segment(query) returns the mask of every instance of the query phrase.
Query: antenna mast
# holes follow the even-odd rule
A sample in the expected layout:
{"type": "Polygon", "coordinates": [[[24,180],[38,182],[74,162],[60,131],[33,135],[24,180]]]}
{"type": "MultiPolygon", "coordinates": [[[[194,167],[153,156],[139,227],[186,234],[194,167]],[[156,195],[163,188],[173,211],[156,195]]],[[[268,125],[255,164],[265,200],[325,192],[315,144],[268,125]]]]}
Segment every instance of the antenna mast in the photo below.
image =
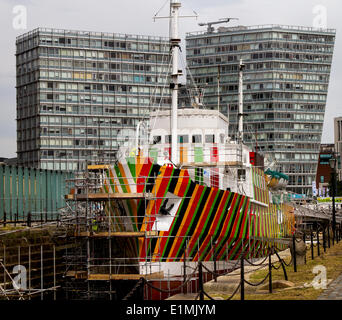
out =
{"type": "Polygon", "coordinates": [[[243,70],[245,69],[245,65],[243,64],[242,59],[240,59],[239,68],[239,105],[238,118],[239,122],[238,131],[239,134],[238,139],[241,144],[243,141],[243,70]]]}
{"type": "Polygon", "coordinates": [[[220,65],[218,65],[217,83],[217,97],[218,101],[217,102],[217,108],[219,112],[220,110],[220,65]]]}
{"type": "Polygon", "coordinates": [[[179,10],[181,7],[181,3],[177,0],[170,0],[170,15],[166,17],[157,17],[158,12],[153,19],[167,18],[171,20],[169,25],[170,31],[170,43],[172,55],[172,73],[171,75],[172,81],[170,84],[170,88],[172,92],[171,114],[171,140],[172,138],[171,147],[171,162],[176,164],[180,161],[177,160],[178,142],[178,138],[177,134],[178,128],[178,122],[177,124],[178,116],[177,112],[178,110],[178,90],[180,86],[179,83],[179,76],[183,73],[178,68],[178,60],[180,44],[181,40],[178,33],[178,18],[184,18],[197,17],[197,13],[195,12],[195,16],[179,16],[179,10]]]}
{"type": "Polygon", "coordinates": [[[172,91],[172,101],[171,134],[171,160],[174,164],[178,163],[177,159],[178,143],[177,135],[178,127],[178,119],[177,115],[178,109],[178,93],[179,71],[178,69],[179,45],[181,41],[178,34],[178,24],[179,10],[182,4],[177,0],[171,0],[170,3],[171,18],[170,25],[170,41],[172,53],[172,75],[171,73],[172,81],[170,87],[172,91]]]}

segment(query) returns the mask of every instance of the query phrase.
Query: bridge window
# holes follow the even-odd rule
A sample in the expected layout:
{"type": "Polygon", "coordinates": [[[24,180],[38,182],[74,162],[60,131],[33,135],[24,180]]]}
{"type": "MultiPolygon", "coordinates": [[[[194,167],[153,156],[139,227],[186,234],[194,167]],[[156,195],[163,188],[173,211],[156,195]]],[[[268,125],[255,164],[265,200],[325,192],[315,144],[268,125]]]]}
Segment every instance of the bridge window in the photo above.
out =
{"type": "Polygon", "coordinates": [[[225,138],[225,134],[220,134],[220,143],[223,144],[225,139],[223,138],[225,138]]]}
{"type": "Polygon", "coordinates": [[[163,137],[160,136],[153,136],[153,144],[156,144],[161,142],[161,138],[163,137]]]}
{"type": "Polygon", "coordinates": [[[178,135],[178,142],[181,143],[188,143],[189,141],[189,136],[187,135],[178,135]]]}
{"type": "Polygon", "coordinates": [[[193,135],[192,138],[192,143],[201,143],[202,141],[202,136],[200,135],[193,135]]]}
{"type": "Polygon", "coordinates": [[[208,143],[215,143],[215,137],[212,133],[212,135],[205,135],[205,142],[208,143]]]}

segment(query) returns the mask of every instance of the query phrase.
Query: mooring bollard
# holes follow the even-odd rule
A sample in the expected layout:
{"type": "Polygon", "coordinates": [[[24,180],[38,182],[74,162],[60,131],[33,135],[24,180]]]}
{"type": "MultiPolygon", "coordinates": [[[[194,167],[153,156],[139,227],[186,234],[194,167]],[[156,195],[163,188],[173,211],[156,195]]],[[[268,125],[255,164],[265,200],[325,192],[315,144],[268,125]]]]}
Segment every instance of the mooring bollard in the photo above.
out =
{"type": "Polygon", "coordinates": [[[202,265],[202,261],[200,261],[198,262],[199,266],[199,281],[200,301],[203,301],[204,300],[203,285],[203,276],[202,265]]]}
{"type": "Polygon", "coordinates": [[[240,300],[244,301],[244,281],[245,283],[244,276],[244,258],[242,254],[241,258],[240,269],[240,300]]]}

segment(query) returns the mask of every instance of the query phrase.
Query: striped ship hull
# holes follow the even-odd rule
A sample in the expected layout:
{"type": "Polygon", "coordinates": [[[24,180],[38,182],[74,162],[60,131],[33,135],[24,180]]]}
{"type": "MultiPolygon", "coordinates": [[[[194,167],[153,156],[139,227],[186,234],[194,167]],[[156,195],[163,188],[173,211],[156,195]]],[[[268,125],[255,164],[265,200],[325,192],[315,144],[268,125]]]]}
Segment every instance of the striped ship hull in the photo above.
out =
{"type": "Polygon", "coordinates": [[[290,207],[283,203],[279,204],[270,204],[269,193],[266,184],[264,172],[253,167],[253,173],[254,203],[249,197],[230,191],[204,185],[191,179],[188,169],[178,169],[169,164],[162,166],[155,163],[152,158],[129,157],[106,169],[103,187],[103,191],[107,193],[147,193],[151,196],[141,199],[130,199],[108,202],[106,206],[106,214],[113,219],[114,231],[137,231],[144,232],[149,236],[127,239],[131,257],[138,256],[141,263],[146,262],[182,262],[185,257],[188,262],[220,260],[224,261],[238,259],[243,251],[246,257],[261,257],[267,254],[271,243],[281,250],[287,247],[281,240],[290,236],[294,228],[294,217],[290,207]]]}

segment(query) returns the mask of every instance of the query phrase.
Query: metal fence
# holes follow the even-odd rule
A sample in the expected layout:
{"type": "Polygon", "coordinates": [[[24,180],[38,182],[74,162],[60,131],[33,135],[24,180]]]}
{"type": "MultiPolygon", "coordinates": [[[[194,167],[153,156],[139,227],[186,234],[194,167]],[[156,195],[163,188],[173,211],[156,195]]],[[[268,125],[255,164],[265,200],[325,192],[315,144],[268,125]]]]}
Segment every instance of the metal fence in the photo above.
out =
{"type": "Polygon", "coordinates": [[[66,193],[66,180],[73,177],[73,173],[62,171],[44,170],[40,169],[5,165],[0,165],[0,221],[5,223],[25,221],[29,219],[33,221],[42,220],[53,220],[57,218],[57,213],[59,209],[65,206],[64,196],[66,193]]]}

